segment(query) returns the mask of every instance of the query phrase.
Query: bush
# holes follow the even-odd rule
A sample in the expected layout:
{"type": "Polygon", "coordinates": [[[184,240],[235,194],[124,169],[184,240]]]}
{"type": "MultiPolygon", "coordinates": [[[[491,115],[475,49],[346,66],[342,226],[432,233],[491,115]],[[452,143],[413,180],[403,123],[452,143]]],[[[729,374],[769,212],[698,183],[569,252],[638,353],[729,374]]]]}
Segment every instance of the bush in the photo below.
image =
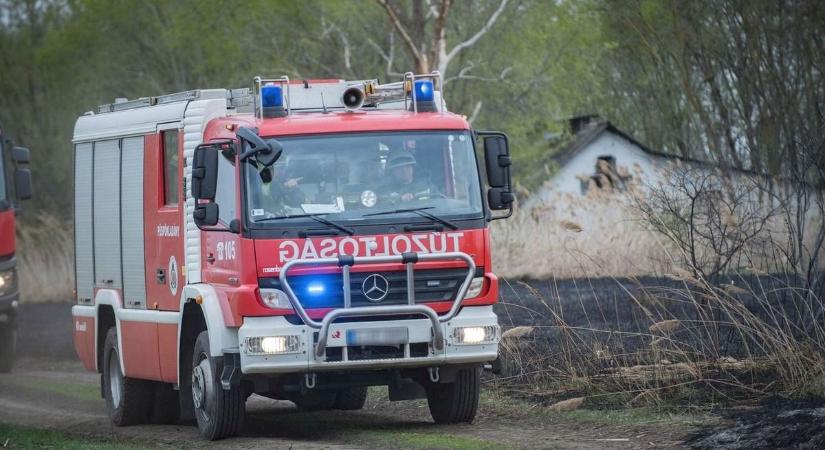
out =
{"type": "Polygon", "coordinates": [[[18,270],[20,280],[21,302],[66,302],[74,300],[75,276],[73,253],[74,236],[71,221],[62,219],[50,214],[42,213],[17,227],[18,250],[17,248],[18,270]]]}

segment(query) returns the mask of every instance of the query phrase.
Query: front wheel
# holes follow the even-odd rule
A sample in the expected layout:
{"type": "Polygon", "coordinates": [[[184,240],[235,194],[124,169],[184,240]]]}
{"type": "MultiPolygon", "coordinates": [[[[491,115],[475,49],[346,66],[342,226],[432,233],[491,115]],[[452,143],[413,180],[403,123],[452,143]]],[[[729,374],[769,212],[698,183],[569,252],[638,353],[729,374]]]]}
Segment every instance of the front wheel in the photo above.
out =
{"type": "Polygon", "coordinates": [[[223,367],[223,362],[219,359],[209,358],[210,352],[208,332],[204,331],[199,334],[194,347],[191,376],[191,389],[196,421],[201,434],[209,440],[217,440],[237,435],[241,430],[245,413],[245,401],[246,397],[240,387],[233,387],[227,390],[223,389],[220,382],[220,377],[223,367]]]}
{"type": "Polygon", "coordinates": [[[456,374],[455,382],[430,384],[426,389],[429,409],[435,422],[439,424],[444,424],[465,422],[470,423],[474,420],[477,410],[480,391],[480,368],[472,367],[473,368],[460,369],[456,374]]]}

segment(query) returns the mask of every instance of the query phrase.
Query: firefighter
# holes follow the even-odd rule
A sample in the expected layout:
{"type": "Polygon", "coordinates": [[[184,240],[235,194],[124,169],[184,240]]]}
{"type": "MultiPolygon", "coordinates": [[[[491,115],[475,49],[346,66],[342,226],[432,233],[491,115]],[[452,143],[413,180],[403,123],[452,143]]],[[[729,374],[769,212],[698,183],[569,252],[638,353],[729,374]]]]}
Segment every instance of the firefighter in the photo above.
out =
{"type": "Polygon", "coordinates": [[[306,203],[306,196],[298,185],[303,177],[291,178],[287,178],[281,165],[277,164],[261,170],[261,176],[262,182],[260,186],[257,206],[273,214],[286,214],[292,208],[300,208],[302,203],[306,203]]]}
{"type": "Polygon", "coordinates": [[[416,178],[415,173],[417,163],[415,157],[405,149],[390,156],[385,169],[385,174],[386,182],[380,191],[392,201],[400,201],[405,202],[417,199],[425,199],[430,197],[431,188],[427,182],[416,178]]]}

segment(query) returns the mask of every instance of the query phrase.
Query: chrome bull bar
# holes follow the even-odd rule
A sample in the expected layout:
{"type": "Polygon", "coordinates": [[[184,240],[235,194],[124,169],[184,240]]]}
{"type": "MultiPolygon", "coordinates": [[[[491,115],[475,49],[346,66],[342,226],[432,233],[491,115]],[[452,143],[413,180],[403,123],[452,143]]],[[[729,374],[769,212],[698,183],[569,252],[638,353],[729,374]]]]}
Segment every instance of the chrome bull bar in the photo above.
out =
{"type": "Polygon", "coordinates": [[[356,257],[349,255],[341,255],[336,258],[302,259],[291,260],[282,267],[279,276],[280,284],[287,296],[294,310],[306,325],[319,330],[318,342],[315,349],[315,357],[322,357],[325,351],[328,338],[329,327],[336,319],[344,317],[357,317],[380,316],[403,314],[418,314],[426,316],[432,322],[433,338],[433,346],[438,350],[444,350],[444,335],[440,324],[451,320],[458,312],[475,274],[475,265],[473,260],[468,254],[461,252],[446,252],[444,253],[405,253],[401,255],[356,257]],[[399,263],[405,264],[407,288],[407,305],[351,307],[350,272],[353,265],[399,263]],[[344,307],[331,311],[319,322],[309,317],[287,280],[289,270],[299,266],[322,266],[336,265],[342,268],[344,307]],[[434,261],[453,261],[460,260],[467,264],[467,274],[456,295],[450,310],[441,317],[429,306],[415,304],[414,265],[419,262],[434,261]]]}

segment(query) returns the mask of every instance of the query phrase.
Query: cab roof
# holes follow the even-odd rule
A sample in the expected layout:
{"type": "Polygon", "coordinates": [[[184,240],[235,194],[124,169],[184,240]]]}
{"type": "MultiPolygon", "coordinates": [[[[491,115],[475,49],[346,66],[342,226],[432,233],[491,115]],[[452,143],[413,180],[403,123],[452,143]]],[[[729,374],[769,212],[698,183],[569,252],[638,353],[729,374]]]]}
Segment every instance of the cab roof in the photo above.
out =
{"type": "Polygon", "coordinates": [[[235,137],[231,125],[257,127],[259,135],[264,137],[334,133],[387,131],[444,130],[470,130],[470,125],[463,116],[447,112],[416,112],[393,110],[360,110],[351,112],[339,111],[302,113],[296,112],[284,117],[257,120],[251,115],[228,116],[213,120],[207,128],[207,135],[213,138],[226,138],[235,137]]]}

